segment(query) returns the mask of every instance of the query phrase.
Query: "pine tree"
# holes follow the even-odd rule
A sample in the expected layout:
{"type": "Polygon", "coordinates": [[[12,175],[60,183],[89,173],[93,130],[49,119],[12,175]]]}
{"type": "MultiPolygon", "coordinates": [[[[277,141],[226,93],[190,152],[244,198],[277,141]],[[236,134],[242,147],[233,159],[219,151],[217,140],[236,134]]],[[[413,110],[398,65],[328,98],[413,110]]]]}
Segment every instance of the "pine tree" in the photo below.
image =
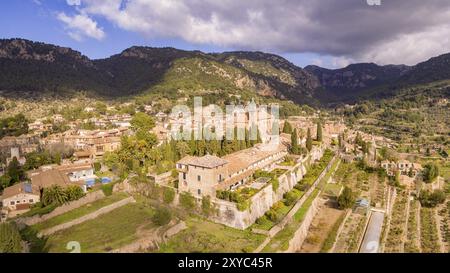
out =
{"type": "Polygon", "coordinates": [[[310,128],[308,128],[307,132],[306,147],[308,150],[309,151],[313,150],[312,149],[312,140],[310,128]]]}

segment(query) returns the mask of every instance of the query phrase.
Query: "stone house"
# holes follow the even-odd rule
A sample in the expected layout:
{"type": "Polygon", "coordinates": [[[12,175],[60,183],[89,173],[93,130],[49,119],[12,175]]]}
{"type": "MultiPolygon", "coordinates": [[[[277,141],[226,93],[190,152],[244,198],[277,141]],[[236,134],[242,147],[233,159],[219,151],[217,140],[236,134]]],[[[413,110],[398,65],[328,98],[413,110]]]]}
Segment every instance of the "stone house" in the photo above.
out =
{"type": "Polygon", "coordinates": [[[179,172],[179,187],[180,191],[189,192],[196,196],[202,196],[207,195],[215,197],[217,190],[232,190],[247,182],[252,176],[256,170],[264,170],[269,171],[275,167],[275,165],[283,160],[287,154],[287,150],[286,146],[282,145],[270,148],[266,145],[261,144],[254,147],[233,153],[222,158],[210,155],[199,157],[188,156],[177,162],[177,169],[179,172]]]}

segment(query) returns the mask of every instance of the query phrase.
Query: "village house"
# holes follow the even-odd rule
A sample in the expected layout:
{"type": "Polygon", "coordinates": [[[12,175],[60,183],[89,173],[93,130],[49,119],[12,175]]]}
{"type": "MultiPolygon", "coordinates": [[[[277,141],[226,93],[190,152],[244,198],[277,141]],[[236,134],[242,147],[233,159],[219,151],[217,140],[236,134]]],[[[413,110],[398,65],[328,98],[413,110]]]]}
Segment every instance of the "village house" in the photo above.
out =
{"type": "MultiPolygon", "coordinates": [[[[129,132],[127,128],[115,128],[117,129],[105,130],[70,130],[62,134],[56,134],[51,136],[44,140],[44,144],[62,143],[73,148],[78,152],[83,152],[83,158],[95,158],[103,156],[105,152],[111,152],[120,148],[121,142],[121,136],[128,134],[129,132]],[[89,156],[84,154],[89,153],[89,156]]],[[[78,154],[79,157],[82,154],[78,154]]]]}
{"type": "Polygon", "coordinates": [[[254,146],[255,147],[236,152],[221,158],[210,155],[199,157],[187,156],[176,163],[179,174],[179,187],[180,191],[189,192],[196,196],[203,196],[208,195],[214,197],[217,190],[232,190],[248,181],[252,176],[256,170],[264,170],[269,171],[274,168],[276,164],[282,161],[287,154],[287,148],[283,145],[279,145],[274,148],[263,144],[254,146]]]}
{"type": "Polygon", "coordinates": [[[26,182],[22,182],[9,187],[4,189],[2,197],[2,205],[4,210],[8,210],[4,213],[7,214],[11,217],[10,212],[13,211],[19,211],[23,212],[29,209],[34,204],[40,201],[40,191],[38,187],[26,182]]]}
{"type": "Polygon", "coordinates": [[[42,189],[56,185],[63,187],[66,187],[72,185],[76,185],[80,187],[85,191],[90,184],[95,183],[95,179],[97,178],[94,174],[94,169],[91,164],[69,164],[65,165],[60,165],[62,166],[54,165],[44,166],[37,170],[31,171],[27,173],[32,185],[42,189]]]}
{"type": "Polygon", "coordinates": [[[19,148],[19,149],[23,154],[30,153],[36,151],[41,143],[41,139],[39,135],[34,133],[33,134],[29,134],[23,135],[17,137],[11,136],[7,136],[3,137],[0,141],[0,152],[3,153],[8,154],[11,150],[11,148],[19,148]]]}

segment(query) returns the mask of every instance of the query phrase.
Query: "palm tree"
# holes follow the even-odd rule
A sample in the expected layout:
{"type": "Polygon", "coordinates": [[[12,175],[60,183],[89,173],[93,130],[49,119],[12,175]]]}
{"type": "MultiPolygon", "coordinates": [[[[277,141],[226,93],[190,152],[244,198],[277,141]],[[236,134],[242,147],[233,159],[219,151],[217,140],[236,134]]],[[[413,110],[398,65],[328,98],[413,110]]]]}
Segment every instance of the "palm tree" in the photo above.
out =
{"type": "Polygon", "coordinates": [[[53,185],[52,187],[45,189],[44,190],[42,201],[45,207],[46,206],[51,205],[51,204],[60,205],[65,203],[69,201],[68,195],[66,191],[61,187],[57,185],[53,185]]]}

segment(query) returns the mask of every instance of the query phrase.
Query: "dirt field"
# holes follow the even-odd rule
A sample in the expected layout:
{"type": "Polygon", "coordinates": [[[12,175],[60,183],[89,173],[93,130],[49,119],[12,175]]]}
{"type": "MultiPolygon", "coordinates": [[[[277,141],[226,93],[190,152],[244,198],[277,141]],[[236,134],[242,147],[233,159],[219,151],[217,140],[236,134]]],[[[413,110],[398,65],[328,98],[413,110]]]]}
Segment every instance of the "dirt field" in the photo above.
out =
{"type": "Polygon", "coordinates": [[[344,212],[344,211],[336,209],[336,203],[332,201],[325,202],[322,204],[316,216],[313,220],[312,224],[309,230],[308,235],[304,242],[300,251],[300,253],[315,253],[320,252],[322,245],[326,239],[328,234],[331,230],[334,225],[339,218],[344,212]]]}

